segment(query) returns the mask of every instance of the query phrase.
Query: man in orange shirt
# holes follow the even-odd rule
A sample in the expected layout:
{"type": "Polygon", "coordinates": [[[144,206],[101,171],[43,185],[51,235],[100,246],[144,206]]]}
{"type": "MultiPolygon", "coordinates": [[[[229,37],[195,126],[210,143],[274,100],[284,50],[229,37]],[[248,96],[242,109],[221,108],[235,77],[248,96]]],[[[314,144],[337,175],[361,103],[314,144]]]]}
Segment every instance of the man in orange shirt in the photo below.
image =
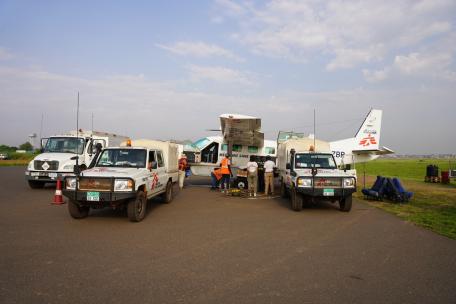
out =
{"type": "Polygon", "coordinates": [[[225,158],[221,159],[220,166],[222,175],[221,184],[221,192],[225,192],[228,190],[230,182],[230,177],[232,176],[231,165],[230,158],[229,160],[230,155],[226,153],[225,158]]]}

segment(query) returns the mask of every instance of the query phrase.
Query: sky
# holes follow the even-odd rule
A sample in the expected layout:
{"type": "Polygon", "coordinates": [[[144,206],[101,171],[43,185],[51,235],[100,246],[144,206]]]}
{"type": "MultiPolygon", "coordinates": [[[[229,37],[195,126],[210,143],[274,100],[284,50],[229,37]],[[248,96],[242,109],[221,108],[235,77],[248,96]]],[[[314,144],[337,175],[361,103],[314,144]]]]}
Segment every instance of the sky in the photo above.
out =
{"type": "Polygon", "coordinates": [[[76,108],[78,91],[80,95],[80,128],[91,129],[93,114],[95,130],[111,132],[136,138],[191,140],[219,133],[206,130],[219,128],[219,114],[238,113],[262,118],[262,128],[267,139],[275,139],[279,130],[291,130],[313,134],[313,112],[315,108],[317,138],[329,141],[353,137],[371,108],[383,109],[381,145],[403,154],[456,153],[456,0],[337,1],[245,1],[223,0],[201,1],[41,1],[0,0],[0,144],[17,145],[28,141],[28,135],[34,133],[43,137],[76,129],[76,108]]]}

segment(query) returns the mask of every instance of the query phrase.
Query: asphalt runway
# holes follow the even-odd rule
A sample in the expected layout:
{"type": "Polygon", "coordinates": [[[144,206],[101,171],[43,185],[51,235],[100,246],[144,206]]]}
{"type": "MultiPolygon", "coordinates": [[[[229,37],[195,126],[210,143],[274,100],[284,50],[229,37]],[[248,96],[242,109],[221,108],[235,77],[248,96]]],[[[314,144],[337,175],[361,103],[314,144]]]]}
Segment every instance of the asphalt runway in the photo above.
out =
{"type": "Polygon", "coordinates": [[[51,206],[54,193],[52,186],[41,190],[30,190],[24,179],[22,167],[1,167],[0,175],[0,303],[297,303],[456,303],[456,241],[438,235],[403,221],[394,216],[356,201],[351,213],[343,213],[329,203],[305,209],[299,213],[291,211],[285,199],[247,199],[226,197],[203,186],[200,179],[177,194],[173,202],[165,205],[151,200],[145,220],[139,223],[130,223],[124,212],[107,210],[92,212],[87,219],[75,220],[68,215],[67,206],[51,206]]]}

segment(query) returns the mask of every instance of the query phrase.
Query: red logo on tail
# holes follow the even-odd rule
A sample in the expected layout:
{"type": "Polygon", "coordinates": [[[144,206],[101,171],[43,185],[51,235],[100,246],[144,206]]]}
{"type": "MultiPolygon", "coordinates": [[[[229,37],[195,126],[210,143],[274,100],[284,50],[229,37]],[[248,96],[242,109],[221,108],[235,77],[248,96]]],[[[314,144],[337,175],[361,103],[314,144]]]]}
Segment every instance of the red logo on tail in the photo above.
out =
{"type": "Polygon", "coordinates": [[[376,140],[375,138],[370,135],[372,134],[368,134],[368,136],[360,140],[359,145],[364,146],[364,147],[368,146],[372,144],[373,145],[377,144],[376,140]]]}

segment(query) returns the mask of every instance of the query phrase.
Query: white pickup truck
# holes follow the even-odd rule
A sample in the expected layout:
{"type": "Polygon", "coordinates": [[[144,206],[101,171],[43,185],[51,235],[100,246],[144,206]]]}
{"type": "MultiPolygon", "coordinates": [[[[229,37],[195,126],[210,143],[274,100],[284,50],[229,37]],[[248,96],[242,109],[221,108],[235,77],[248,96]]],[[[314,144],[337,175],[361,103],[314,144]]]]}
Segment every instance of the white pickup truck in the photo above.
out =
{"type": "Polygon", "coordinates": [[[347,212],[351,210],[352,204],[352,193],[356,191],[356,170],[344,170],[338,169],[332,153],[329,149],[329,143],[309,138],[300,138],[298,139],[289,139],[282,141],[278,140],[277,168],[278,167],[281,185],[281,193],[282,197],[290,197],[292,210],[297,211],[302,210],[304,203],[313,202],[324,200],[332,202],[338,202],[341,211],[347,212]]]}
{"type": "Polygon", "coordinates": [[[87,217],[90,209],[109,207],[114,209],[126,207],[130,221],[139,222],[146,216],[147,200],[160,195],[165,203],[171,202],[173,198],[173,185],[178,179],[178,147],[175,143],[149,140],[127,141],[125,146],[104,149],[98,158],[94,167],[84,171],[78,176],[65,177],[63,194],[67,199],[69,212],[72,217],[78,219],[87,217]]]}
{"type": "Polygon", "coordinates": [[[47,140],[41,154],[37,155],[29,164],[25,172],[25,178],[32,189],[43,188],[46,182],[56,182],[57,179],[73,174],[76,163],[76,158],[78,158],[78,164],[81,170],[86,169],[89,165],[96,152],[95,146],[100,143],[103,148],[113,146],[119,146],[122,142],[126,141],[128,137],[118,135],[104,132],[94,131],[81,130],[77,131],[71,131],[66,134],[52,136],[48,138],[41,139],[42,141],[47,140]]]}

